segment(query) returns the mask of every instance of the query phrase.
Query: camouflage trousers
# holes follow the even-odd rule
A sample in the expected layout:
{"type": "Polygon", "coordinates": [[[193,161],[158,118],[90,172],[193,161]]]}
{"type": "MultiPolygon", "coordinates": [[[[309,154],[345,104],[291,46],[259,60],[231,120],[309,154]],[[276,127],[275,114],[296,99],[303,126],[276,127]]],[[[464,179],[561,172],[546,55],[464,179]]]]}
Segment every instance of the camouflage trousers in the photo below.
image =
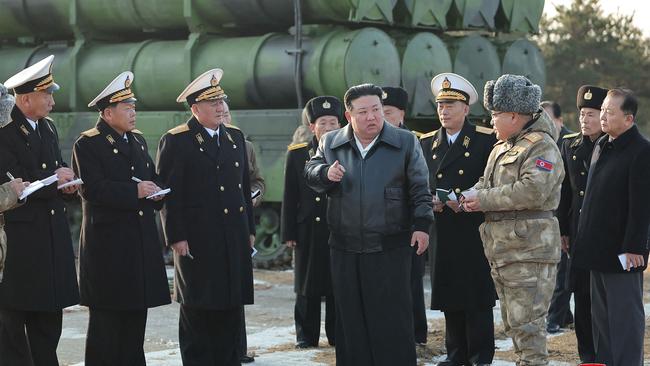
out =
{"type": "Polygon", "coordinates": [[[515,352],[517,356],[516,366],[543,365],[548,365],[548,356],[546,340],[546,318],[556,279],[557,264],[526,262],[516,262],[497,268],[492,268],[491,272],[500,301],[501,313],[506,334],[512,338],[515,352]]]}

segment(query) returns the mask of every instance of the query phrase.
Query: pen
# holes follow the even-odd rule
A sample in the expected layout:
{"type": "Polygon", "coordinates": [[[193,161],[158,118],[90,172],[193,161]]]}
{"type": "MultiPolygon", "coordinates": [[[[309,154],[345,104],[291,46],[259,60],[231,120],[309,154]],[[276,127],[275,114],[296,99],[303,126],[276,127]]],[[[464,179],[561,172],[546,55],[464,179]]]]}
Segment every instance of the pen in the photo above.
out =
{"type": "Polygon", "coordinates": [[[131,179],[134,181],[138,183],[142,182],[142,180],[138,178],[133,176],[131,179]]]}
{"type": "Polygon", "coordinates": [[[14,180],[15,179],[11,173],[9,172],[6,173],[7,176],[10,180],[14,180]]]}

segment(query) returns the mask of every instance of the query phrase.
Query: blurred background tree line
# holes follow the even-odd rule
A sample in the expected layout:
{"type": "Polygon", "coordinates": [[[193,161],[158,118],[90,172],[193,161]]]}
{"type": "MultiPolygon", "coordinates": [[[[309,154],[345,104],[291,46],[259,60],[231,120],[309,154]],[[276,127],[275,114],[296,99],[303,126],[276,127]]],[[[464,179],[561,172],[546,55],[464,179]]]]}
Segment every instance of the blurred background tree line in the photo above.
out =
{"type": "Polygon", "coordinates": [[[605,15],[600,5],[600,0],[574,0],[570,6],[556,6],[557,14],[552,17],[544,16],[540,24],[540,33],[537,37],[537,41],[543,53],[546,64],[547,80],[543,98],[556,101],[561,105],[565,124],[574,131],[579,131],[578,113],[576,107],[576,93],[581,85],[590,84],[608,88],[625,87],[633,90],[639,99],[639,110],[636,121],[646,137],[650,137],[650,47],[650,39],[645,37],[640,29],[632,24],[633,15],[623,15],[619,14],[605,15]]]}

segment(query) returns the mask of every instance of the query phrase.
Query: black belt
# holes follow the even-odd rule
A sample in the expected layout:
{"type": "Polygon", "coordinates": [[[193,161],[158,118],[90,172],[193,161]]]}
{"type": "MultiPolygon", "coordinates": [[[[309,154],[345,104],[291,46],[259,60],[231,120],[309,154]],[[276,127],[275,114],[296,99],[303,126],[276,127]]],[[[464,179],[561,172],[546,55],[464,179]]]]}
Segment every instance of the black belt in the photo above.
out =
{"type": "Polygon", "coordinates": [[[523,211],[505,211],[485,212],[485,222],[491,222],[507,220],[515,220],[538,219],[549,219],[554,217],[553,211],[522,210],[523,211]]]}

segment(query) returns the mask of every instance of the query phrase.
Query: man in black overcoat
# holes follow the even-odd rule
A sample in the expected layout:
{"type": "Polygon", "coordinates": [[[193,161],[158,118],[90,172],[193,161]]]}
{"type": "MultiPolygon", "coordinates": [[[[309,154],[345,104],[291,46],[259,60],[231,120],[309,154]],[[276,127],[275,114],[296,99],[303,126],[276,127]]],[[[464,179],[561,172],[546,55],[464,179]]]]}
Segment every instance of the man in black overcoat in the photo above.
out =
{"type": "Polygon", "coordinates": [[[187,122],[168,131],[161,139],[158,150],[157,167],[162,183],[173,191],[165,200],[161,214],[166,242],[174,251],[175,274],[174,299],[180,303],[179,338],[182,361],[185,366],[224,365],[240,365],[239,346],[242,305],[253,303],[252,265],[251,256],[255,228],[252,207],[248,164],[244,136],[240,130],[224,123],[224,101],[226,95],[219,83],[224,72],[220,69],[211,69],[198,77],[177,97],[177,103],[188,102],[193,115],[187,122]]]}
{"type": "Polygon", "coordinates": [[[578,90],[577,99],[580,127],[581,132],[565,135],[560,149],[564,163],[565,177],[562,186],[561,200],[557,212],[561,232],[562,248],[568,257],[568,279],[563,283],[559,284],[574,294],[575,312],[575,331],[580,359],[583,363],[593,362],[595,356],[592,333],[591,320],[590,280],[589,271],[572,266],[572,259],[575,247],[574,243],[577,233],[579,216],[585,194],[591,157],[596,140],[603,135],[600,124],[600,108],[608,90],[596,86],[584,85],[578,90]]]}
{"type": "Polygon", "coordinates": [[[584,199],[581,209],[572,260],[574,266],[590,271],[592,325],[595,350],[595,361],[610,366],[639,366],[644,364],[644,344],[645,318],[643,300],[643,271],[647,268],[648,250],[648,229],[650,220],[650,142],[642,136],[635,122],[638,105],[637,99],[629,89],[616,88],[609,90],[602,104],[600,113],[601,127],[605,135],[598,139],[592,154],[584,199]]]}
{"type": "Polygon", "coordinates": [[[434,260],[431,266],[432,292],[431,308],[445,313],[447,359],[437,364],[453,366],[491,364],[494,354],[494,329],[492,308],[495,304],[496,293],[478,229],[484,218],[483,213],[469,213],[461,211],[456,200],[441,201],[438,197],[445,199],[445,194],[435,194],[437,188],[451,193],[458,198],[462,192],[472,187],[483,174],[488,158],[496,139],[491,129],[474,125],[467,120],[469,108],[478,98],[475,88],[465,79],[458,74],[444,73],[434,77],[431,84],[436,100],[438,114],[442,127],[435,131],[422,135],[420,141],[429,170],[429,182],[431,190],[434,194],[435,228],[437,232],[437,246],[431,248],[434,260]]]}
{"type": "Polygon", "coordinates": [[[95,127],[83,132],[73,147],[72,165],[75,172],[83,181],[81,189],[83,216],[80,243],[80,282],[81,304],[90,307],[85,362],[86,366],[103,365],[123,365],[142,366],[146,365],[143,347],[148,308],[170,303],[169,290],[161,246],[155,221],[155,211],[161,208],[164,195],[148,198],[160,190],[154,164],[148,153],[147,144],[141,132],[135,128],[136,100],[131,88],[135,76],[127,70],[117,76],[88,106],[98,109],[101,115],[95,127]]]}
{"type": "Polygon", "coordinates": [[[0,365],[24,366],[43,366],[58,365],[56,351],[62,328],[62,309],[78,303],[79,295],[72,242],[63,196],[76,192],[78,186],[74,185],[58,190],[58,186],[74,180],[74,172],[63,162],[58,141],[58,134],[54,124],[47,116],[54,106],[53,92],[59,89],[53,78],[52,71],[53,55],[23,70],[6,81],[5,86],[16,94],[16,104],[11,114],[13,121],[0,130],[0,184],[13,177],[32,182],[57,174],[57,180],[27,197],[25,204],[4,214],[8,247],[3,280],[0,286],[0,365]]]}
{"type": "Polygon", "coordinates": [[[317,347],[320,334],[321,312],[321,298],[326,297],[326,317],[325,328],[328,341],[333,346],[335,342],[335,307],[331,281],[329,246],[328,247],[329,231],[326,220],[326,196],[308,187],[304,175],[305,163],[315,154],[320,137],[327,132],[340,128],[340,121],[342,117],[342,106],[338,98],[331,96],[319,96],[308,101],[305,107],[308,117],[310,129],[314,135],[310,142],[289,145],[288,149],[285,170],[285,182],[282,209],[282,239],[288,247],[294,248],[294,290],[296,294],[294,313],[296,332],[297,348],[317,347]]]}

